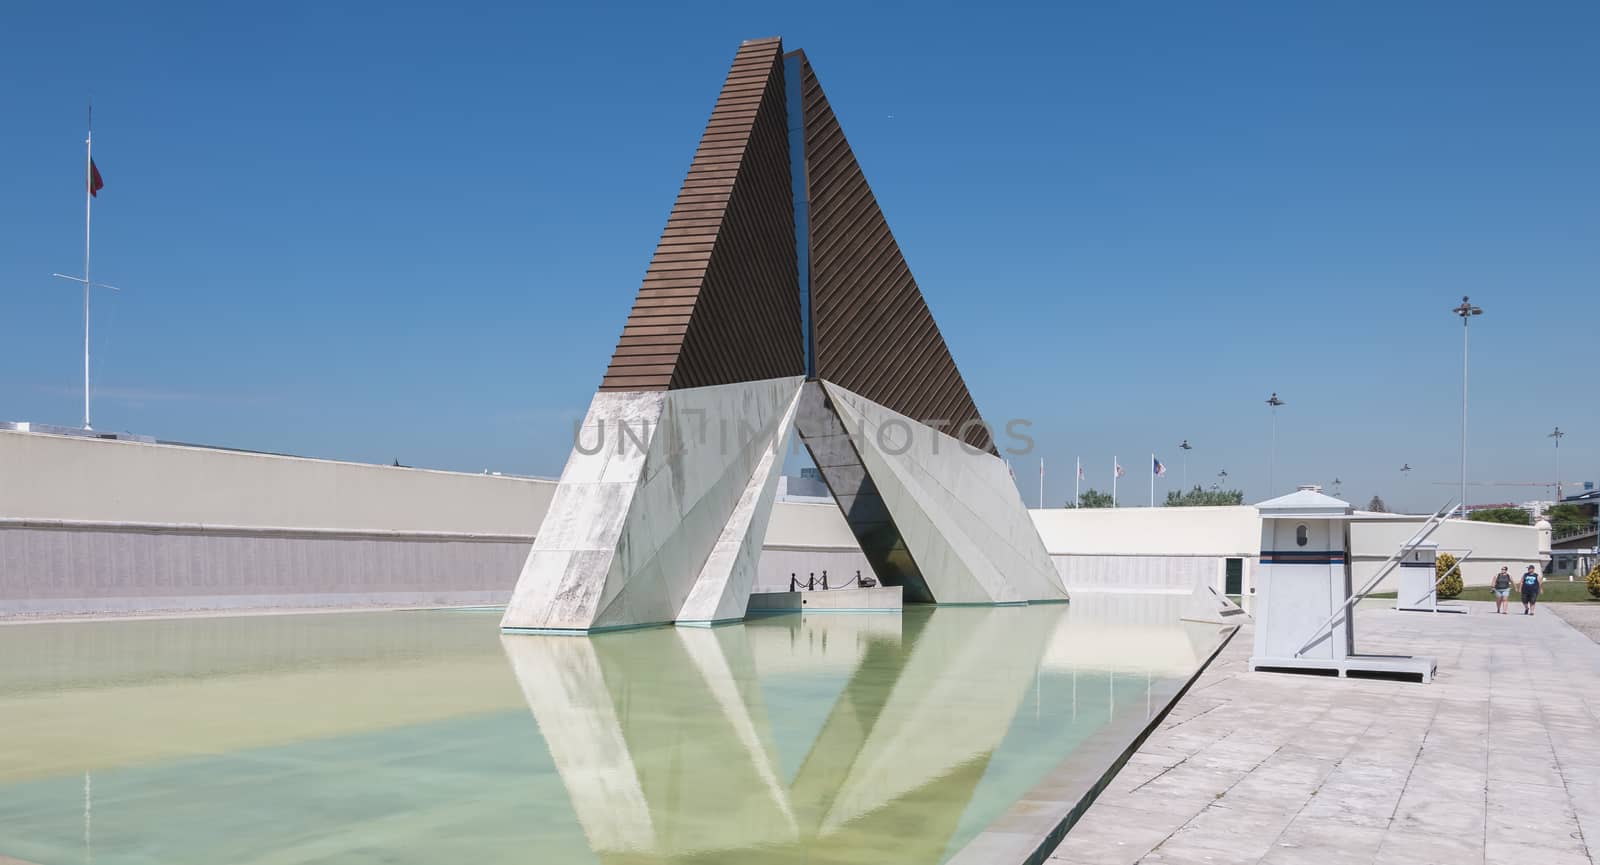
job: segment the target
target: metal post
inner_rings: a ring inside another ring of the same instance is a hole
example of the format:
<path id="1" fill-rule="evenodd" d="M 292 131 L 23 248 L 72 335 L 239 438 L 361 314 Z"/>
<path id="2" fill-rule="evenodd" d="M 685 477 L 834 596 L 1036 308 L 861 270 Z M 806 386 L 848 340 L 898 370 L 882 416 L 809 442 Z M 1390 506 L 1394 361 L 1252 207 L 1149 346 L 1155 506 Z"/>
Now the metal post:
<path id="1" fill-rule="evenodd" d="M 1559 453 L 1560 440 L 1565 434 L 1557 425 L 1554 430 L 1549 436 L 1554 439 L 1555 445 L 1555 476 L 1556 504 L 1560 504 L 1562 500 L 1562 486 Z"/>
<path id="2" fill-rule="evenodd" d="M 1462 397 L 1460 477 L 1462 517 L 1467 518 L 1469 511 L 1467 488 L 1467 433 L 1468 403 L 1468 340 L 1469 328 L 1467 324 L 1467 318 L 1463 316 L 1463 380 Z"/>
<path id="3" fill-rule="evenodd" d="M 1182 453 L 1182 491 L 1186 494 L 1189 489 L 1187 481 L 1187 455 L 1189 451 L 1193 449 L 1185 438 L 1179 446 Z"/>
<path id="4" fill-rule="evenodd" d="M 1460 472 L 1461 500 L 1460 505 L 1462 518 L 1467 518 L 1469 510 L 1467 491 L 1467 429 L 1468 407 L 1468 324 L 1472 316 L 1480 315 L 1484 312 L 1481 307 L 1472 305 L 1468 296 L 1463 296 L 1462 303 L 1451 311 L 1463 319 L 1463 374 L 1461 424 L 1461 467 Z"/>
<path id="5" fill-rule="evenodd" d="M 1268 497 L 1276 496 L 1275 473 L 1276 445 L 1276 409 L 1284 403 L 1274 391 L 1266 402 L 1271 410 L 1271 443 L 1269 453 L 1269 484 Z"/>
<path id="6" fill-rule="evenodd" d="M 86 137 L 86 170 L 84 180 L 85 203 L 84 269 L 82 278 L 54 272 L 55 277 L 82 284 L 84 292 L 83 331 L 83 368 L 84 372 L 83 425 L 85 429 L 91 429 L 90 330 L 90 296 L 93 288 L 105 288 L 115 291 L 121 291 L 117 287 L 91 281 L 91 242 L 93 186 L 94 171 L 92 160 L 92 105 L 90 111 L 90 129 Z"/>
<path id="7" fill-rule="evenodd" d="M 93 190 L 92 177 L 93 173 L 92 160 L 92 104 L 89 110 L 89 126 L 86 138 L 86 164 L 84 185 L 85 195 L 85 213 L 84 284 L 84 429 L 91 429 L 90 396 L 90 295 L 91 291 L 90 248 Z"/>

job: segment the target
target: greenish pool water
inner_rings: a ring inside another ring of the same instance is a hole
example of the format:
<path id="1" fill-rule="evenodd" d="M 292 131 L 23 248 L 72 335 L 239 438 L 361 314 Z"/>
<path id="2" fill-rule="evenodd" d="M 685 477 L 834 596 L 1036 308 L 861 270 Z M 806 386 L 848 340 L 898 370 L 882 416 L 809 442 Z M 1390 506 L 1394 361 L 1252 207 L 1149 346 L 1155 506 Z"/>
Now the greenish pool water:
<path id="1" fill-rule="evenodd" d="M 0 862 L 119 865 L 361 863 L 939 863 L 954 854 L 1091 736 L 1111 725 L 1142 726 L 1160 707 L 1149 694 L 1191 675 L 1220 639 L 1218 627 L 1178 622 L 1181 600 L 1146 596 L 1083 596 L 1064 606 L 912 609 L 901 615 L 825 613 L 775 616 L 715 629 L 660 628 L 591 637 L 501 636 L 495 611 L 427 611 L 0 626 Z"/>

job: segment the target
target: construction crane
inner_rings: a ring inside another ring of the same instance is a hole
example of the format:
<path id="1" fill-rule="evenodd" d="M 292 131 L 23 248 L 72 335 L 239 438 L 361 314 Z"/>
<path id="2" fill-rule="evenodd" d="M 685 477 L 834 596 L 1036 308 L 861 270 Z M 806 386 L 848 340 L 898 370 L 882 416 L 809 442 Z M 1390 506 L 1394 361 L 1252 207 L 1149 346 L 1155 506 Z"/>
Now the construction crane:
<path id="1" fill-rule="evenodd" d="M 1468 486 L 1485 487 L 1542 487 L 1550 489 L 1554 492 L 1557 488 L 1556 481 L 1469 481 Z M 1460 486 L 1460 480 L 1433 482 L 1433 485 Z M 1464 508 L 1468 507 L 1466 503 L 1462 503 Z"/>
<path id="2" fill-rule="evenodd" d="M 1556 482 L 1552 481 L 1519 482 L 1501 481 L 1469 481 L 1469 486 L 1520 486 L 1555 487 Z M 1432 483 L 1435 485 L 1460 486 L 1459 480 L 1452 481 L 1438 481 Z"/>

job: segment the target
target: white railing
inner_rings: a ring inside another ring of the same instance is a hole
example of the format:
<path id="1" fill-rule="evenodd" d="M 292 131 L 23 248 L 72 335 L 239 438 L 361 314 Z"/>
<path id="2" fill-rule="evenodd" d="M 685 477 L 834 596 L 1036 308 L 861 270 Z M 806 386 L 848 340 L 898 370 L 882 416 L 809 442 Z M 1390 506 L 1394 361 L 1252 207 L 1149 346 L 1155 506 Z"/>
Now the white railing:
<path id="1" fill-rule="evenodd" d="M 1415 534 L 1387 559 L 1374 576 L 1359 590 L 1355 592 L 1320 625 L 1312 633 L 1311 637 L 1293 654 L 1298 658 L 1332 632 L 1331 628 L 1353 605 L 1366 598 L 1399 564 L 1406 556 L 1427 540 L 1447 519 L 1453 508 L 1453 501 L 1441 508 L 1428 518 Z"/>

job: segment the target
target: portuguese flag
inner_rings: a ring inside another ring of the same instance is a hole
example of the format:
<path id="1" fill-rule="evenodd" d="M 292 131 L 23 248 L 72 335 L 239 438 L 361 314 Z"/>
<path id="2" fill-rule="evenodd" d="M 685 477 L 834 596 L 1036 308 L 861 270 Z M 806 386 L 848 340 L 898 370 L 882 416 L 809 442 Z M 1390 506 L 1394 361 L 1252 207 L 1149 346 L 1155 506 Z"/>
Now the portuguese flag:
<path id="1" fill-rule="evenodd" d="M 88 189 L 91 197 L 97 197 L 97 192 L 105 186 L 101 175 L 97 167 L 91 157 L 89 166 Z"/>

